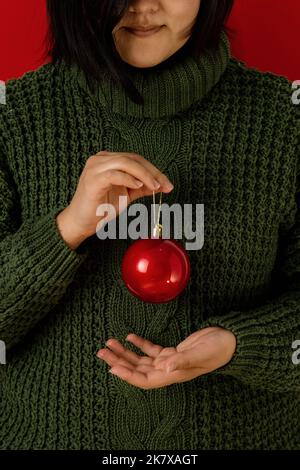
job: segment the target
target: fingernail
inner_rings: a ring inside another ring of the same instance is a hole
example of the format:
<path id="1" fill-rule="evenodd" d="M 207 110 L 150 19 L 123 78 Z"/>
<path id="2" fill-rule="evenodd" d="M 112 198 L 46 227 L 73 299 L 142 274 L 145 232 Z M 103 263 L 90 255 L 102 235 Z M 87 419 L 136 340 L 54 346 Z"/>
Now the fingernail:
<path id="1" fill-rule="evenodd" d="M 174 186 L 171 182 L 167 182 L 166 185 L 167 189 L 171 189 L 170 190 L 174 188 Z"/>
<path id="2" fill-rule="evenodd" d="M 158 181 L 154 181 L 154 183 L 153 184 L 155 189 L 157 189 L 161 186 L 159 182 Z"/>
<path id="3" fill-rule="evenodd" d="M 115 372 L 111 369 L 108 371 L 112 374 L 115 374 Z"/>
<path id="4" fill-rule="evenodd" d="M 171 372 L 171 371 L 175 370 L 176 367 L 175 364 L 172 364 L 167 367 L 167 372 Z"/>

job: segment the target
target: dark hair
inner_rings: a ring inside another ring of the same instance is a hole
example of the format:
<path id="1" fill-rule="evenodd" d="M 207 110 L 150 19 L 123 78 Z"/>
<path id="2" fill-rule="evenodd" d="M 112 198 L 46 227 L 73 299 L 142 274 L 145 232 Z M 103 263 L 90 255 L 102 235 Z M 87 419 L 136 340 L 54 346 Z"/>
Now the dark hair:
<path id="1" fill-rule="evenodd" d="M 144 103 L 142 97 L 130 79 L 131 73 L 136 69 L 123 61 L 117 51 L 112 35 L 112 31 L 127 11 L 132 0 L 47 0 L 47 9 L 49 21 L 49 27 L 46 37 L 46 57 L 50 56 L 53 62 L 65 61 L 68 65 L 75 64 L 84 72 L 90 89 L 94 91 L 95 84 L 106 69 L 114 80 L 122 84 L 125 90 L 133 101 L 138 104 Z M 229 33 L 229 28 L 224 25 L 234 5 L 234 0 L 202 0 L 199 12 L 190 38 L 178 51 L 165 61 L 150 69 L 161 69 L 180 59 L 188 53 L 199 55 L 206 49 L 216 49 L 220 40 L 222 29 Z M 149 69 L 138 68 L 143 73 Z"/>

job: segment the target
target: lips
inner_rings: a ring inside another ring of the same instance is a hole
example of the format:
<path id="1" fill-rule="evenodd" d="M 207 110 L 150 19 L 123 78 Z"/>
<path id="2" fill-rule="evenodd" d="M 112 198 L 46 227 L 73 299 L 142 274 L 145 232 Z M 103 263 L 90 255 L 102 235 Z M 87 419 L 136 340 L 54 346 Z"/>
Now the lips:
<path id="1" fill-rule="evenodd" d="M 141 36 L 141 37 L 145 36 L 149 36 L 161 30 L 162 26 L 153 26 L 155 27 L 143 28 L 129 28 L 125 27 L 124 29 L 128 32 L 137 36 Z"/>
<path id="2" fill-rule="evenodd" d="M 147 31 L 157 28 L 161 27 L 161 25 L 155 25 L 141 26 L 143 25 L 137 26 L 139 25 L 135 26 L 134 25 L 130 27 L 125 28 L 128 29 L 142 31 Z"/>

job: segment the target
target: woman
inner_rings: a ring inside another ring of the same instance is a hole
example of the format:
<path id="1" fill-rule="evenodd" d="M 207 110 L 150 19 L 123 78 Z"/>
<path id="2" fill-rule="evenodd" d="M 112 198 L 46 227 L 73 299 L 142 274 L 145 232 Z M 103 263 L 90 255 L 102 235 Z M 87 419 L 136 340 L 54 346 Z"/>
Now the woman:
<path id="1" fill-rule="evenodd" d="M 234 1 L 200 0 L 72 1 L 48 0 L 52 40 L 52 62 L 7 83 L 7 105 L 1 107 L 0 139 L 1 171 L 1 294 L 0 337 L 7 347 L 7 364 L 1 367 L 1 447 L 12 449 L 299 449 L 300 369 L 292 359 L 294 342 L 300 338 L 299 271 L 300 266 L 299 173 L 299 109 L 291 102 L 291 83 L 283 77 L 250 69 L 232 57 L 224 24 Z M 125 288 L 119 269 L 130 239 L 99 239 L 94 228 L 106 220 L 94 214 L 101 203 L 111 202 L 119 213 L 118 195 L 150 205 L 153 192 L 162 193 L 168 204 L 205 204 L 205 243 L 201 250 L 189 251 L 193 276 L 186 289 L 172 301 L 158 304 L 142 302 Z M 157 31 L 143 35 L 135 30 L 155 26 Z"/>

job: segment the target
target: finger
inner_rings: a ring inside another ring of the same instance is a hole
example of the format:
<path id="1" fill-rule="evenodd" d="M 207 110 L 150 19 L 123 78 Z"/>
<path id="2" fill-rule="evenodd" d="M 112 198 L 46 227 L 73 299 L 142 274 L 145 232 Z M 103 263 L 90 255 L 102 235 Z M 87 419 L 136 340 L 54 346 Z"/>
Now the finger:
<path id="1" fill-rule="evenodd" d="M 140 363 L 152 363 L 152 359 L 148 357 L 143 357 L 131 351 L 126 348 L 116 339 L 109 339 L 106 343 L 107 346 L 113 351 L 121 358 L 123 358 L 134 365 L 136 365 Z"/>
<path id="2" fill-rule="evenodd" d="M 177 356 L 178 358 L 178 353 L 173 347 L 173 352 L 166 355 L 165 358 L 161 353 L 153 362 L 153 366 L 158 369 L 168 370 L 167 369 L 174 361 L 175 363 Z M 190 351 L 191 355 L 195 355 L 195 348 L 191 347 L 192 348 L 188 348 L 184 349 L 184 352 Z M 199 367 L 199 357 L 197 360 L 196 367 Z M 176 364 L 175 366 L 176 369 L 179 369 L 179 367 L 176 367 Z M 187 369 L 187 366 L 183 367 Z"/>
<path id="3" fill-rule="evenodd" d="M 101 174 L 104 172 L 111 170 L 120 170 L 129 174 L 141 181 L 152 190 L 158 189 L 160 187 L 161 183 L 156 180 L 151 172 L 143 164 L 139 161 L 134 160 L 127 155 L 119 154 L 113 154 L 105 156 L 105 153 L 100 161 L 99 172 L 97 172 Z"/>
<path id="4" fill-rule="evenodd" d="M 180 342 L 176 348 L 177 351 L 180 352 L 187 348 L 189 348 L 193 346 L 197 343 L 200 338 L 204 336 L 203 331 L 205 330 L 198 330 L 191 334 L 181 342 Z"/>
<path id="5" fill-rule="evenodd" d="M 159 361 L 160 359 L 164 359 L 169 356 L 174 354 L 175 352 L 176 354 L 176 348 L 172 347 L 164 347 L 161 351 L 159 355 L 160 356 L 156 358 L 155 361 Z"/>
<path id="6" fill-rule="evenodd" d="M 123 380 L 132 385 L 144 389 L 148 389 L 159 388 L 173 383 L 171 377 L 167 378 L 165 373 L 161 371 L 155 371 L 156 373 L 152 371 L 141 371 L 136 369 L 132 370 L 123 366 L 118 365 L 113 367 L 110 371 L 112 374 L 116 375 Z"/>
<path id="7" fill-rule="evenodd" d="M 99 185 L 101 182 L 101 187 L 104 191 L 110 189 L 113 185 L 122 186 L 128 187 L 132 189 L 138 189 L 143 186 L 143 182 L 135 178 L 131 175 L 125 172 L 113 169 L 109 169 L 101 173 L 97 173 L 93 176 Z"/>
<path id="8" fill-rule="evenodd" d="M 166 371 L 169 372 L 180 369 L 186 369 L 195 367 L 199 369 L 199 364 L 201 363 L 201 359 L 199 356 L 198 351 L 195 350 L 195 347 L 186 351 L 178 352 L 166 359 L 165 365 L 166 367 Z"/>
<path id="9" fill-rule="evenodd" d="M 117 365 L 110 369 L 111 373 L 118 376 L 120 378 L 131 384 L 140 388 L 146 388 L 148 387 L 148 383 L 147 376 L 144 372 L 138 371 L 135 369 L 131 369 L 127 367 L 121 365 Z"/>
<path id="10" fill-rule="evenodd" d="M 168 373 L 160 371 L 153 371 L 147 372 L 137 371 L 136 369 L 132 370 L 128 368 L 123 366 L 117 365 L 110 369 L 110 372 L 130 384 L 139 388 L 146 389 L 152 389 L 164 387 L 170 385 L 174 383 L 178 383 L 187 381 L 192 379 L 204 373 L 201 369 L 195 368 L 184 370 L 178 370 Z"/>
<path id="11" fill-rule="evenodd" d="M 113 352 L 108 349 L 105 348 L 98 351 L 97 356 L 98 357 L 106 362 L 108 365 L 112 366 L 117 365 L 121 365 L 126 367 L 130 369 L 133 369 L 134 367 L 131 363 L 126 360 L 121 358 Z"/>
<path id="12" fill-rule="evenodd" d="M 161 188 L 159 188 L 156 190 L 148 189 L 150 188 L 145 185 L 144 185 L 140 188 L 134 189 L 129 187 L 128 192 L 130 200 L 131 201 L 133 201 L 142 197 L 151 196 L 153 196 L 153 193 L 157 194 L 158 193 L 163 192 L 165 191 Z"/>
<path id="13" fill-rule="evenodd" d="M 97 153 L 96 155 L 111 156 L 119 156 L 124 155 L 137 162 L 143 165 L 153 176 L 167 192 L 173 189 L 173 185 L 169 178 L 143 156 L 135 153 L 131 153 L 121 152 L 116 153 L 110 152 L 105 150 Z"/>
<path id="14" fill-rule="evenodd" d="M 153 358 L 157 357 L 160 352 L 162 351 L 163 347 L 159 345 L 155 344 L 148 340 L 137 335 L 132 333 L 127 336 L 126 339 L 139 348 L 143 352 L 149 356 Z"/>
<path id="15" fill-rule="evenodd" d="M 131 158 L 142 163 L 153 175 L 154 177 L 161 185 L 163 187 L 169 191 L 173 188 L 170 187 L 171 184 L 173 186 L 172 182 L 171 182 L 167 176 L 163 173 L 149 161 L 145 158 L 142 156 L 138 154 L 133 153 L 129 155 L 131 156 Z"/>

